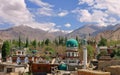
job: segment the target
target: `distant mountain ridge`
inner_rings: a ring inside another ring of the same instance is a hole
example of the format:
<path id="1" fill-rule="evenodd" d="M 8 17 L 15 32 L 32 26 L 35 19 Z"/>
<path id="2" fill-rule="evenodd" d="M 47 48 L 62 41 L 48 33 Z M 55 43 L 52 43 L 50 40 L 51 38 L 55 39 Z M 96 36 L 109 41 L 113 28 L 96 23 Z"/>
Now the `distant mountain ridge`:
<path id="1" fill-rule="evenodd" d="M 66 35 L 69 37 L 75 38 L 77 35 L 80 39 L 81 38 L 87 37 L 86 38 L 90 36 L 95 36 L 99 33 L 104 31 L 115 30 L 120 27 L 120 24 L 115 24 L 117 25 L 111 25 L 104 27 L 106 26 L 92 25 L 85 25 L 80 28 L 79 28 L 68 34 Z"/>
<path id="2" fill-rule="evenodd" d="M 95 38 L 98 42 L 101 38 L 102 36 L 102 38 L 106 38 L 108 41 L 113 40 L 117 41 L 120 40 L 120 27 L 119 27 L 115 30 L 109 30 L 98 33 L 95 37 Z"/>
<path id="3" fill-rule="evenodd" d="M 43 40 L 47 38 L 52 39 L 53 39 L 59 36 L 62 36 L 70 38 L 75 38 L 77 36 L 80 38 L 88 37 L 92 36 L 92 37 L 94 36 L 96 40 L 99 40 L 101 36 L 102 36 L 108 39 L 110 38 L 111 39 L 115 39 L 117 40 L 116 36 L 117 37 L 119 38 L 120 24 L 106 26 L 106 27 L 96 25 L 92 25 L 88 24 L 90 25 L 85 25 L 77 29 L 76 29 L 70 33 L 67 34 L 61 30 L 61 31 L 52 32 L 46 31 L 39 29 L 32 28 L 27 26 L 17 26 L 3 30 L 0 30 L 0 39 L 4 40 L 11 39 L 18 39 L 20 35 L 22 39 L 25 40 L 27 38 L 29 38 L 29 40 L 35 40 L 33 39 L 39 40 Z"/>
<path id="4" fill-rule="evenodd" d="M 26 26 L 16 26 L 8 29 L 2 30 L 0 30 L 0 38 L 4 39 L 2 40 L 13 39 L 18 39 L 20 35 L 22 39 L 25 40 L 27 38 L 29 38 L 29 40 L 34 40 L 34 39 L 38 40 L 42 40 L 47 38 L 52 39 L 53 39 L 57 36 L 61 35 L 65 35 L 65 33 L 57 31 L 58 32 L 54 32 L 48 33 L 50 32 L 39 29 L 36 29 Z M 54 34 L 57 33 L 57 35 Z"/>

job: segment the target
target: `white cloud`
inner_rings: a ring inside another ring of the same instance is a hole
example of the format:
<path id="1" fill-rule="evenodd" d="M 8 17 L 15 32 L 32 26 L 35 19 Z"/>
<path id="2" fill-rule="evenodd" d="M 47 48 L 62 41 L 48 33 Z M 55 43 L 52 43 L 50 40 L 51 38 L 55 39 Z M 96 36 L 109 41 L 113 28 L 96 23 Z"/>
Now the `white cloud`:
<path id="1" fill-rule="evenodd" d="M 88 10 L 80 10 L 81 14 L 81 18 L 79 20 L 82 22 L 87 22 L 85 21 L 91 22 L 92 18 L 91 20 L 92 17 L 90 13 L 89 14 Z"/>
<path id="2" fill-rule="evenodd" d="M 1 17 L 4 21 L 11 22 L 17 25 L 18 24 L 26 23 L 30 21 L 33 21 L 32 14 L 27 10 L 26 5 L 24 1 L 25 0 L 10 0 L 12 1 L 6 0 L 0 0 L 0 19 Z"/>
<path id="3" fill-rule="evenodd" d="M 51 22 L 44 22 L 42 23 L 36 22 L 34 18 L 33 19 L 34 15 L 30 13 L 26 6 L 25 1 L 26 0 L 9 0 L 11 1 L 7 0 L 0 0 L 0 24 L 5 23 L 9 23 L 17 26 L 22 25 L 24 25 L 29 26 L 33 28 L 37 28 L 45 30 L 49 30 L 55 27 L 56 24 Z M 42 3 L 42 6 L 46 6 L 53 7 L 51 6 L 50 6 L 46 3 Z"/>
<path id="4" fill-rule="evenodd" d="M 48 4 L 50 3 L 42 2 L 42 0 L 30 0 L 30 1 L 35 3 L 41 7 L 53 7 L 53 5 Z"/>
<path id="5" fill-rule="evenodd" d="M 29 0 L 32 2 L 36 4 L 41 8 L 38 9 L 38 13 L 41 15 L 46 16 L 53 16 L 54 14 L 52 7 L 54 7 L 54 6 L 48 3 L 44 2 L 41 0 Z"/>
<path id="6" fill-rule="evenodd" d="M 65 26 L 65 27 L 69 27 L 67 28 L 71 27 L 71 24 L 70 23 L 66 23 Z"/>
<path id="7" fill-rule="evenodd" d="M 25 24 L 23 25 L 29 26 L 33 28 L 41 29 L 46 31 L 50 31 L 52 28 L 53 30 L 56 25 L 55 23 L 48 22 L 44 23 L 32 22 L 29 24 Z"/>
<path id="8" fill-rule="evenodd" d="M 103 22 L 109 21 L 105 18 L 109 16 L 103 12 L 99 10 L 93 10 L 93 13 L 90 13 L 88 10 L 84 9 L 77 9 L 72 12 L 74 13 L 79 13 L 78 16 L 78 20 L 81 22 L 87 22 L 92 23 L 96 23 L 100 25 L 104 26 L 107 25 Z"/>
<path id="9" fill-rule="evenodd" d="M 62 30 L 62 32 L 67 33 L 65 34 L 70 33 L 74 30 Z"/>
<path id="10" fill-rule="evenodd" d="M 58 16 L 62 17 L 67 15 L 68 13 L 68 11 L 64 10 L 62 12 L 58 13 Z"/>
<path id="11" fill-rule="evenodd" d="M 120 0 L 79 0 L 79 4 L 78 2 L 79 5 L 86 4 L 89 6 L 87 7 L 86 7 L 83 9 L 78 8 L 72 11 L 74 13 L 78 14 L 78 16 L 77 16 L 79 21 L 81 22 L 85 22 L 96 23 L 100 25 L 106 25 L 111 24 L 120 23 L 119 19 L 120 21 L 120 15 L 119 10 L 120 12 L 120 6 L 119 6 L 120 4 Z"/>
<path id="12" fill-rule="evenodd" d="M 94 4 L 94 0 L 79 0 L 79 3 L 78 4 L 80 5 L 85 3 L 90 5 L 90 6 Z"/>
<path id="13" fill-rule="evenodd" d="M 59 25 L 55 27 L 60 28 L 63 27 Z"/>
<path id="14" fill-rule="evenodd" d="M 45 7 L 38 9 L 38 13 L 41 15 L 46 16 L 53 16 L 54 15 L 53 10 Z"/>

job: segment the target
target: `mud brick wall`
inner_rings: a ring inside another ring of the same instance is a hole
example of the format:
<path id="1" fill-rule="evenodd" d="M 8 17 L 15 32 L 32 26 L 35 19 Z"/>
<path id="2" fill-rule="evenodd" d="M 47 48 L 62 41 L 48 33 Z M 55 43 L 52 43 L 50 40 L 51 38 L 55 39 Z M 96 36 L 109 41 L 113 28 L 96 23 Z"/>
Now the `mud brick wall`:
<path id="1" fill-rule="evenodd" d="M 120 65 L 120 60 L 112 60 L 110 61 L 99 61 L 98 64 L 98 70 L 107 71 L 105 69 L 110 66 Z"/>
<path id="2" fill-rule="evenodd" d="M 5 75 L 5 73 L 4 72 L 0 72 L 0 75 Z"/>
<path id="3" fill-rule="evenodd" d="M 111 72 L 111 75 L 120 75 L 120 65 L 115 65 L 117 66 L 111 66 L 106 68 L 107 73 L 108 72 Z"/>
<path id="4" fill-rule="evenodd" d="M 21 75 L 17 72 L 13 72 L 8 75 Z"/>
<path id="5" fill-rule="evenodd" d="M 97 71 L 87 70 L 81 69 L 83 70 L 78 70 L 78 75 L 110 75 L 110 72 L 103 72 Z"/>

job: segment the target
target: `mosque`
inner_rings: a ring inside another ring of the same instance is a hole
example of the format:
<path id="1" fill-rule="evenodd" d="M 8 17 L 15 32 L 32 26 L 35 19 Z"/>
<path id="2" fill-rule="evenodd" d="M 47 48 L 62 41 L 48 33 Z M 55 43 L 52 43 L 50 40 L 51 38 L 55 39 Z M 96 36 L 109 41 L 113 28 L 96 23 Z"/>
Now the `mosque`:
<path id="1" fill-rule="evenodd" d="M 78 47 L 79 47 L 77 40 L 73 39 L 68 39 L 66 43 L 66 52 L 65 56 L 66 56 L 64 61 L 67 67 L 67 70 L 71 71 L 75 71 L 74 70 L 83 68 L 86 69 L 87 65 L 87 53 L 86 42 L 85 38 L 83 41 L 82 39 L 83 43 L 83 54 L 82 58 L 83 56 L 83 61 L 81 64 L 80 61 L 81 63 L 80 59 L 80 55 L 78 51 Z"/>
<path id="2" fill-rule="evenodd" d="M 78 65 L 79 61 L 79 57 L 78 46 L 78 42 L 74 39 L 69 39 L 66 43 L 66 52 L 65 63 L 71 65 Z"/>

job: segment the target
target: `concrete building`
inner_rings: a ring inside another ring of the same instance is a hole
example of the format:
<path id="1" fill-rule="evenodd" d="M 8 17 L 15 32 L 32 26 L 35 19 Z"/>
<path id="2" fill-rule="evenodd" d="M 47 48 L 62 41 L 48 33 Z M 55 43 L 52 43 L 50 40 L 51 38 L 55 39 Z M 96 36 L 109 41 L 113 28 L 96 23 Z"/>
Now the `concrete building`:
<path id="1" fill-rule="evenodd" d="M 16 50 L 16 55 L 19 56 L 25 56 L 26 54 L 26 50 Z"/>
<path id="2" fill-rule="evenodd" d="M 74 39 L 69 39 L 66 43 L 66 53 L 65 62 L 70 65 L 78 65 L 79 61 L 79 57 L 78 46 L 78 42 Z"/>
<path id="3" fill-rule="evenodd" d="M 11 63 L 13 64 L 9 63 L 0 63 L 0 72 L 8 73 L 15 72 L 21 72 L 22 73 L 29 72 L 29 66 L 25 64 L 17 65 L 19 64 Z"/>

